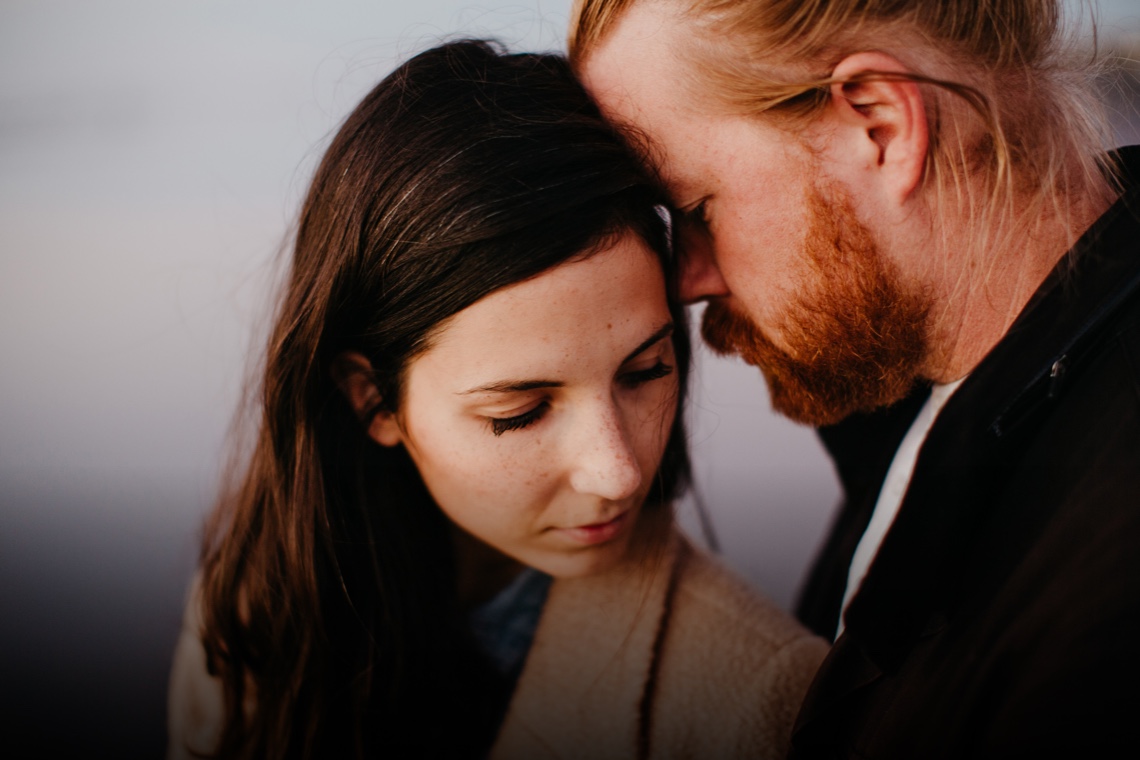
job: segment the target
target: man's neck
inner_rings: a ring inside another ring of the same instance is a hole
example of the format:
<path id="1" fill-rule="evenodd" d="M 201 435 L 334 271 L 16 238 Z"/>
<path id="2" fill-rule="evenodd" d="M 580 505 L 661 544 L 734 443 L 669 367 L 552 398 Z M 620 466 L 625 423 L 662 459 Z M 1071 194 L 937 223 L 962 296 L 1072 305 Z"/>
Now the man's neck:
<path id="1" fill-rule="evenodd" d="M 1002 338 L 1044 281 L 1092 223 L 1107 210 L 1114 197 L 1106 192 L 1102 199 L 1077 201 L 1065 217 L 1052 212 L 1035 224 L 1025 225 L 1025 233 L 1007 236 L 1005 245 L 963 256 L 954 266 L 953 240 L 947 236 L 941 260 L 951 262 L 933 277 L 934 305 L 931 316 L 931 352 L 921 375 L 934 383 L 948 383 L 968 375 Z"/>

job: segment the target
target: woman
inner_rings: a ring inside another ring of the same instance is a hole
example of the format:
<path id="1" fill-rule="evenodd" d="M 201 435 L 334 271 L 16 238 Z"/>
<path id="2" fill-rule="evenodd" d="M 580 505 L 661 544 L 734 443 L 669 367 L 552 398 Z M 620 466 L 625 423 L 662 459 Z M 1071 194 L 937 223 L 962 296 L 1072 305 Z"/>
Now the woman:
<path id="1" fill-rule="evenodd" d="M 654 191 L 557 56 L 501 55 L 485 43 L 459 41 L 416 56 L 379 84 L 350 115 L 325 154 L 302 210 L 290 273 L 269 343 L 261 389 L 259 431 L 247 468 L 213 515 L 171 678 L 170 756 L 279 757 L 757 757 L 782 755 L 794 712 L 825 646 L 675 534 L 669 509 L 689 469 L 680 410 L 690 355 L 684 312 L 666 293 L 666 237 Z"/>

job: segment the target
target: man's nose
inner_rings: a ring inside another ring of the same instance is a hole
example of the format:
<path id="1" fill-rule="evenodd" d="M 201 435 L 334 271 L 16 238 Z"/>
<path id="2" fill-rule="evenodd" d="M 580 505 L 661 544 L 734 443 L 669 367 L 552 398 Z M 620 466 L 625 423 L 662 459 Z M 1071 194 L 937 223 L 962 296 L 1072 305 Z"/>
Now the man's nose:
<path id="1" fill-rule="evenodd" d="M 581 436 L 570 476 L 570 485 L 576 491 L 597 496 L 607 500 L 618 501 L 634 495 L 641 486 L 642 475 L 631 438 L 616 407 L 610 406 L 590 421 L 589 429 Z"/>
<path id="2" fill-rule="evenodd" d="M 717 263 L 714 248 L 707 236 L 696 232 L 679 235 L 677 240 L 679 260 L 679 296 L 682 302 L 688 304 L 709 298 L 729 295 L 730 291 L 724 280 Z"/>

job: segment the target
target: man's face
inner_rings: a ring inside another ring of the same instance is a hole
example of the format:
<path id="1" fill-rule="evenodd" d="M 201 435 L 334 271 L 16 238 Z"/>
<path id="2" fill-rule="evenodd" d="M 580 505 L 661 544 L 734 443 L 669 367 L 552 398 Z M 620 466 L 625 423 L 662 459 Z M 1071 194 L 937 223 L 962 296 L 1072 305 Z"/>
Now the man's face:
<path id="1" fill-rule="evenodd" d="M 686 41 L 684 29 L 655 3 L 636 3 L 585 61 L 580 74 L 608 118 L 639 130 L 649 141 L 658 170 L 675 207 L 684 214 L 676 223 L 682 256 L 681 292 L 686 301 L 709 300 L 701 332 L 715 350 L 738 354 L 764 371 L 775 409 L 798 421 L 817 425 L 834 423 L 855 411 L 868 410 L 900 398 L 909 389 L 926 354 L 928 299 L 916 288 L 907 286 L 877 246 L 870 230 L 860 221 L 850 194 L 821 175 L 818 158 L 805 146 L 826 139 L 826 135 L 806 133 L 795 137 L 760 118 L 728 114 L 695 93 L 690 65 L 675 54 Z"/>
<path id="2" fill-rule="evenodd" d="M 902 398 L 908 392 L 927 353 L 926 340 L 929 306 L 927 299 L 906 293 L 876 248 L 869 231 L 857 220 L 846 198 L 813 189 L 810 198 L 810 215 L 801 253 L 807 274 L 799 292 L 792 297 L 776 325 L 787 349 L 776 345 L 754 321 L 733 306 L 730 299 L 713 298 L 706 308 L 701 333 L 711 348 L 723 354 L 735 353 L 762 370 L 768 383 L 773 408 L 795 420 L 816 426 L 836 423 L 856 411 L 868 411 Z"/>

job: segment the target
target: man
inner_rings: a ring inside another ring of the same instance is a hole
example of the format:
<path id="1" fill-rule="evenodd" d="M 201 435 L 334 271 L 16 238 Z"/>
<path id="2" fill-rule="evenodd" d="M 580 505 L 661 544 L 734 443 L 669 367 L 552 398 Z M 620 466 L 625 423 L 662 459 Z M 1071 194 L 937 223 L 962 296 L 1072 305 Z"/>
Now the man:
<path id="1" fill-rule="evenodd" d="M 776 410 L 819 428 L 843 482 L 847 499 L 805 588 L 799 612 L 805 623 L 836 641 L 801 710 L 792 744 L 794 757 L 983 757 L 1103 753 L 1129 738 L 1140 703 L 1140 190 L 1140 154 L 1107 155 L 1092 88 L 1061 47 L 1060 2 L 1030 0 L 580 0 L 571 20 L 570 56 L 607 117 L 624 129 L 658 174 L 677 210 L 683 298 L 708 301 L 701 332 L 715 349 L 740 354 L 763 371 Z"/>

